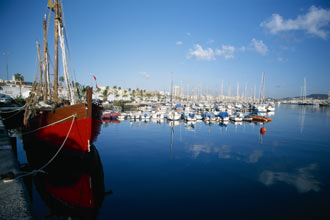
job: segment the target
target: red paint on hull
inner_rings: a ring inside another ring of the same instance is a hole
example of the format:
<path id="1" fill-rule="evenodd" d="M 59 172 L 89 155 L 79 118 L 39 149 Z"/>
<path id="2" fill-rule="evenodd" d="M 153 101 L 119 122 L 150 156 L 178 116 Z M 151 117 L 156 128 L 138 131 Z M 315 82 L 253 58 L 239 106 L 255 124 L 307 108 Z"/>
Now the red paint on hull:
<path id="1" fill-rule="evenodd" d="M 100 131 L 100 127 L 101 121 L 96 119 L 88 118 L 78 119 L 73 122 L 72 128 L 67 140 L 64 146 L 65 148 L 70 149 L 76 150 L 84 152 L 89 151 L 89 147 L 96 139 Z M 70 127 L 72 123 L 72 119 L 71 121 L 67 121 L 62 123 L 55 124 L 51 126 L 43 128 L 35 132 L 33 135 L 38 139 L 49 142 L 52 145 L 59 148 L 64 141 L 69 131 Z"/>

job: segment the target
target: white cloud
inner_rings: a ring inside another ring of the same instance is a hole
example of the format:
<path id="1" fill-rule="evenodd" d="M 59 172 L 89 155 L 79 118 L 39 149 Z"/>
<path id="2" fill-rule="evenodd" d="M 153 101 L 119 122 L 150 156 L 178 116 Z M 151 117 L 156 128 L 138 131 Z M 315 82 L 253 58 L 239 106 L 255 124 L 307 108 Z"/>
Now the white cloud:
<path id="1" fill-rule="evenodd" d="M 193 153 L 193 157 L 196 159 L 201 153 L 207 153 L 207 154 L 211 153 L 211 147 L 206 145 L 201 145 L 195 144 L 194 146 L 193 144 L 189 150 Z"/>
<path id="2" fill-rule="evenodd" d="M 221 56 L 222 56 L 226 59 L 233 59 L 234 57 L 235 48 L 234 46 L 226 45 L 222 45 L 222 48 L 220 49 L 216 49 L 216 55 Z"/>
<path id="3" fill-rule="evenodd" d="M 182 41 L 178 41 L 177 40 L 176 45 L 182 45 L 184 43 Z"/>
<path id="4" fill-rule="evenodd" d="M 194 58 L 198 60 L 203 60 L 208 61 L 215 60 L 215 54 L 213 50 L 214 49 L 208 48 L 204 50 L 201 45 L 197 44 L 194 46 L 194 50 L 190 48 L 187 57 L 190 58 Z"/>
<path id="5" fill-rule="evenodd" d="M 196 44 L 194 45 L 194 49 L 189 49 L 187 56 L 188 59 L 194 59 L 204 61 L 209 61 L 216 60 L 216 56 L 219 56 L 224 58 L 227 60 L 236 58 L 235 57 L 235 52 L 244 52 L 248 50 L 252 50 L 257 52 L 262 55 L 266 55 L 268 51 L 268 47 L 264 44 L 262 40 L 256 40 L 254 37 L 251 41 L 250 45 L 246 46 L 237 47 L 230 45 L 222 45 L 220 49 L 216 48 L 217 49 L 209 48 L 209 47 L 204 49 L 200 44 Z"/>
<path id="6" fill-rule="evenodd" d="M 240 50 L 238 51 L 245 52 L 246 48 L 247 47 L 243 46 L 237 49 Z"/>
<path id="7" fill-rule="evenodd" d="M 298 172 L 294 173 L 280 172 L 275 172 L 268 170 L 263 171 L 260 175 L 259 180 L 267 186 L 273 185 L 277 182 L 282 182 L 295 186 L 298 192 L 301 193 L 306 193 L 310 191 L 314 191 L 317 192 L 321 190 L 321 184 L 312 173 L 314 171 L 318 168 L 316 164 L 310 164 L 309 166 L 298 169 Z"/>
<path id="8" fill-rule="evenodd" d="M 264 44 L 262 40 L 256 40 L 254 37 L 251 41 L 251 45 L 255 51 L 262 55 L 266 55 L 268 51 L 268 47 Z"/>
<path id="9" fill-rule="evenodd" d="M 261 23 L 259 26 L 264 27 L 269 29 L 270 33 L 275 34 L 284 31 L 299 30 L 303 30 L 310 34 L 317 36 L 323 39 L 327 39 L 329 35 L 329 31 L 324 29 L 330 24 L 330 9 L 318 8 L 314 6 L 311 6 L 306 14 L 300 15 L 295 19 L 290 19 L 286 20 L 278 14 L 273 14 L 269 20 Z"/>
<path id="10" fill-rule="evenodd" d="M 147 79 L 151 77 L 147 72 L 140 72 L 140 76 L 141 74 L 144 78 L 148 78 Z"/>

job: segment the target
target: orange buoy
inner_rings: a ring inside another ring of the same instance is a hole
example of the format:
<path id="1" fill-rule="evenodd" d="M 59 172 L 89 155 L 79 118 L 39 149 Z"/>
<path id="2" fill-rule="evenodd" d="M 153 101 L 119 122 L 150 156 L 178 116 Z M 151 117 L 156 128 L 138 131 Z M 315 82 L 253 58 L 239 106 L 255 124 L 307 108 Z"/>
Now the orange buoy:
<path id="1" fill-rule="evenodd" d="M 263 127 L 260 129 L 260 133 L 262 134 L 265 134 L 266 133 L 266 129 L 267 128 Z"/>

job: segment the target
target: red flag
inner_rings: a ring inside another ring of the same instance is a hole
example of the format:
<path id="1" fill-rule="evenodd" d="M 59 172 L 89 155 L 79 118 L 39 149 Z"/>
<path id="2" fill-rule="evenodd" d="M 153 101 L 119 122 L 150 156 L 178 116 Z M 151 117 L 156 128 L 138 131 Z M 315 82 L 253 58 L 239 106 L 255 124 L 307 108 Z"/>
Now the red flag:
<path id="1" fill-rule="evenodd" d="M 92 74 L 90 75 L 92 75 L 94 79 L 96 84 L 96 88 L 98 89 L 99 88 L 96 81 L 96 77 Z"/>

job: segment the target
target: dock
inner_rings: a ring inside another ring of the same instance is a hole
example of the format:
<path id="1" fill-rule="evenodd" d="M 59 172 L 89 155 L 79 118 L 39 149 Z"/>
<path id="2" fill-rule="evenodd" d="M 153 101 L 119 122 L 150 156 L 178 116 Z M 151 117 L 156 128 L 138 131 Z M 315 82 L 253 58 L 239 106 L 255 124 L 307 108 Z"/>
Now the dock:
<path id="1" fill-rule="evenodd" d="M 8 181 L 4 181 L 1 177 L 0 182 L 0 219 L 33 219 L 32 212 L 31 203 L 28 196 L 27 190 L 22 178 L 20 178 Z M 9 136 L 7 131 L 1 119 L 0 120 L 0 175 L 2 175 L 11 172 L 15 174 L 20 173 L 18 162 L 13 151 Z"/>

